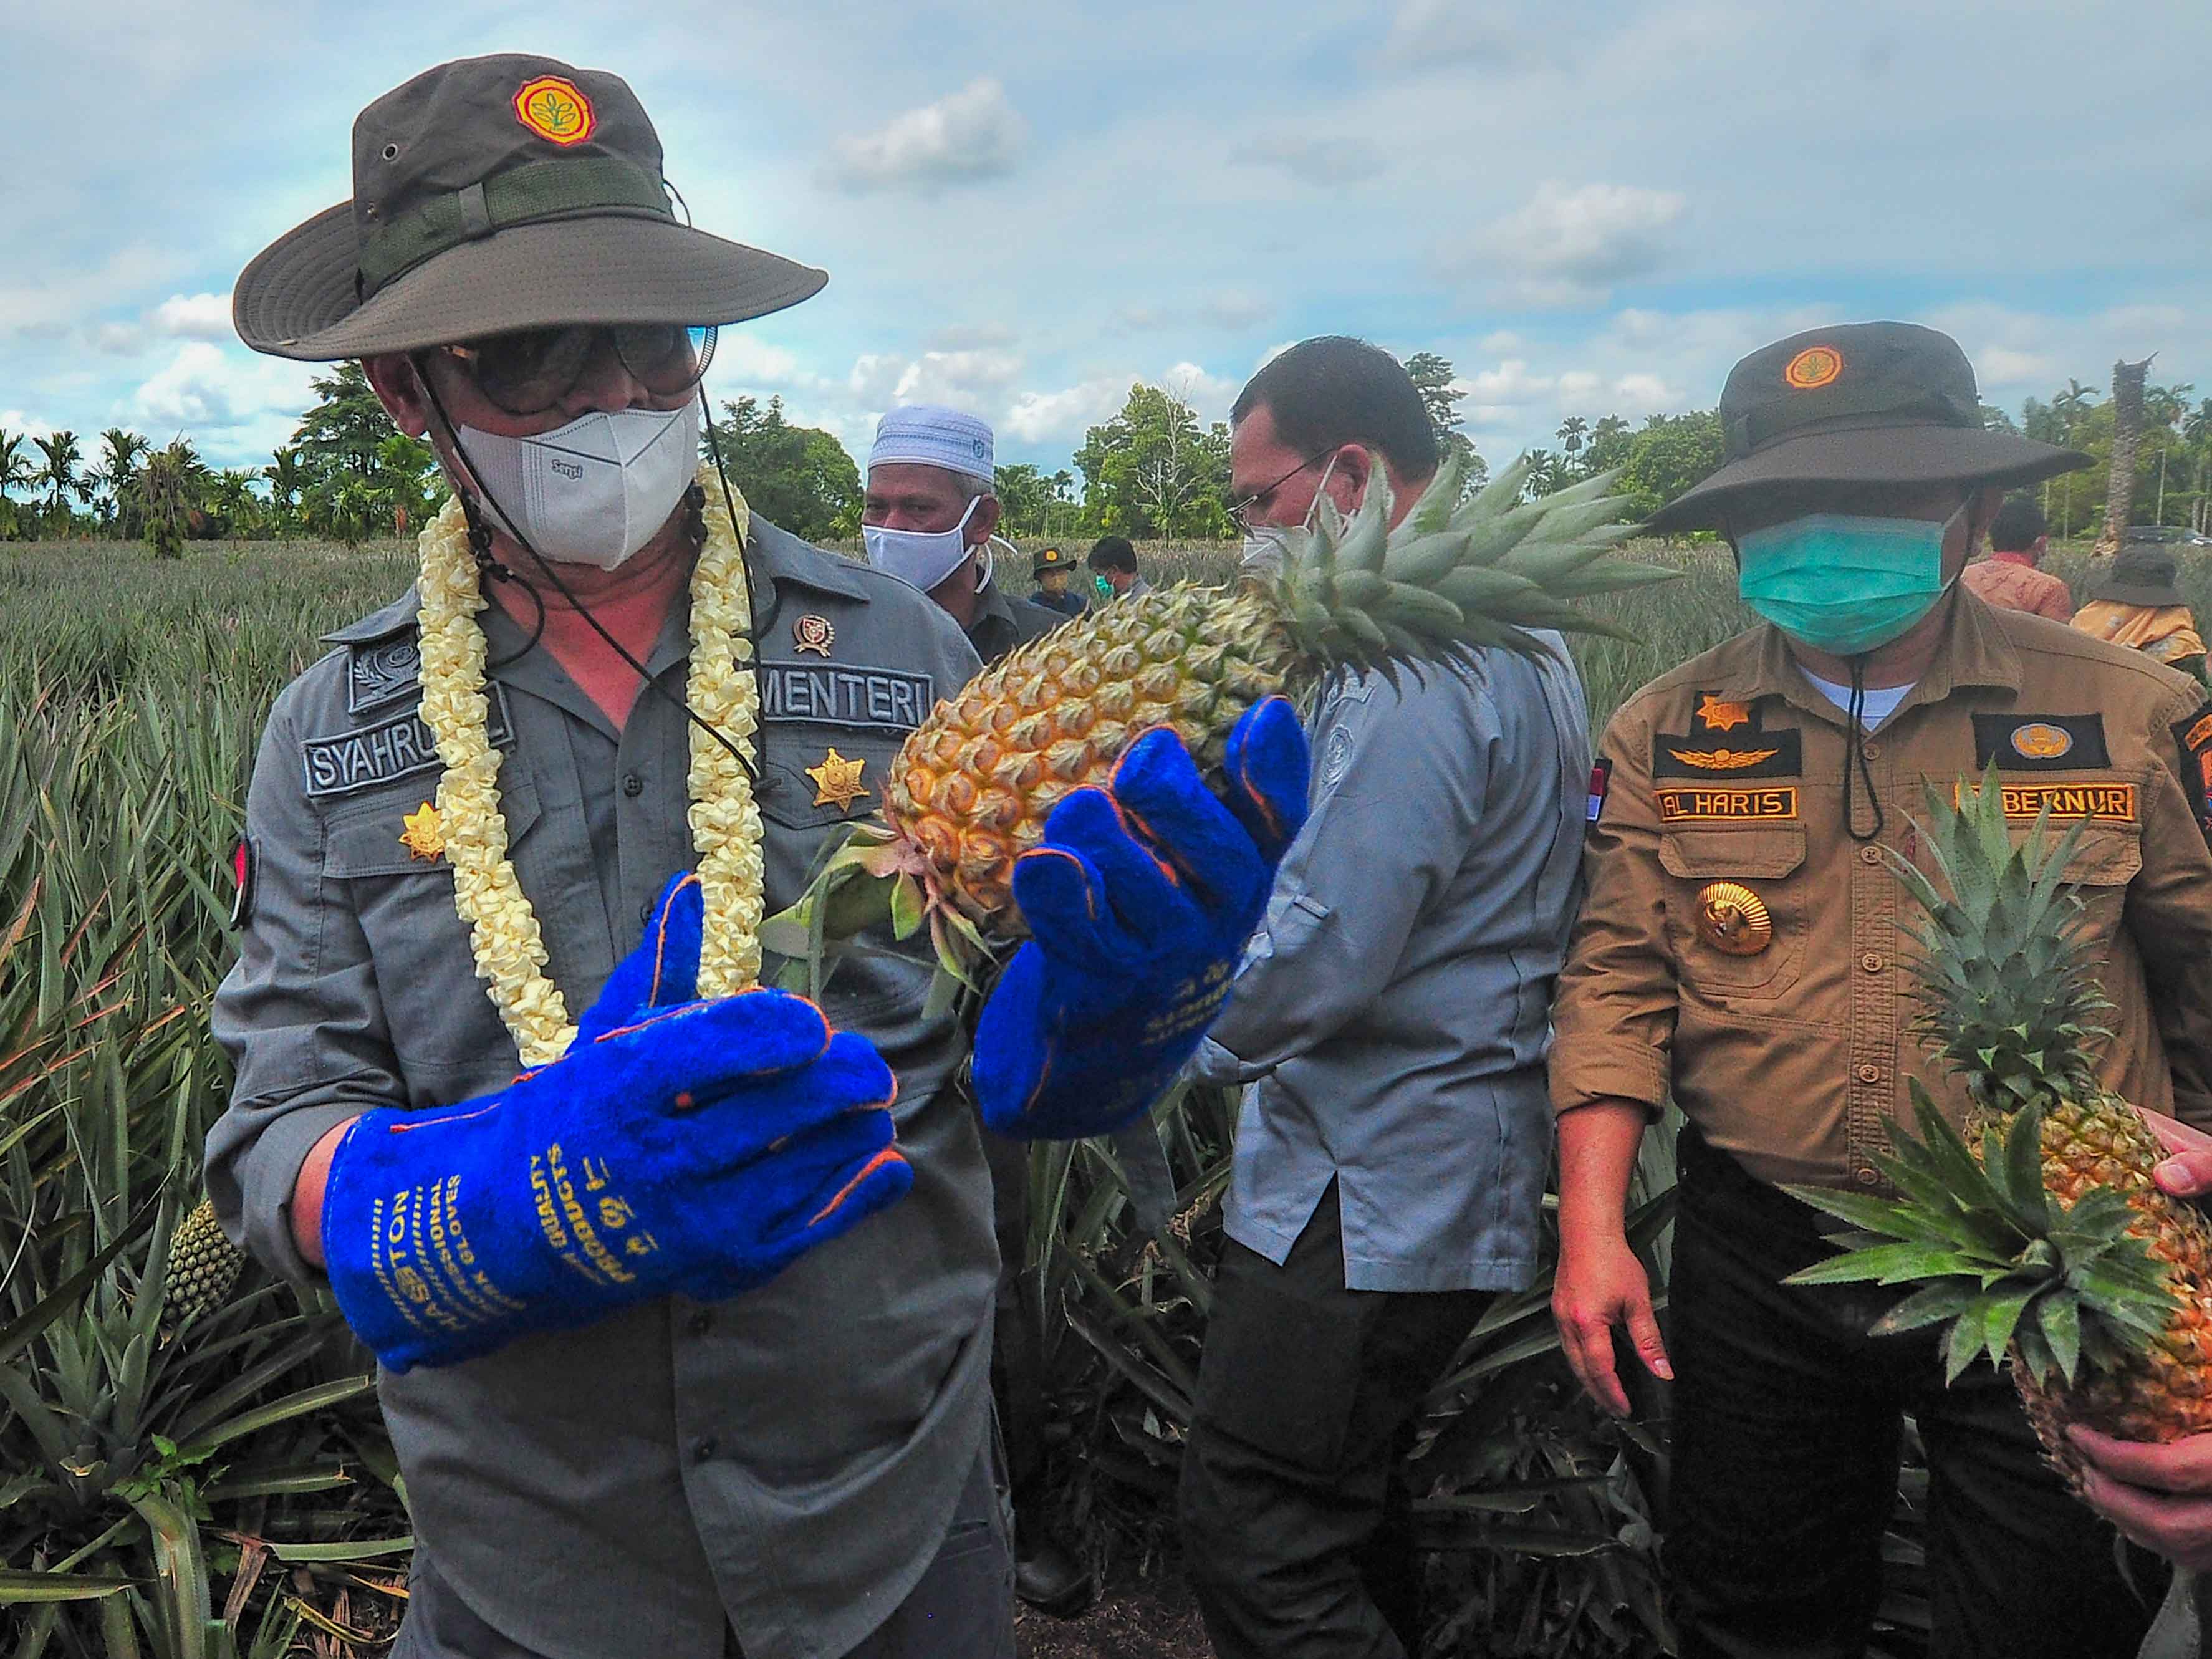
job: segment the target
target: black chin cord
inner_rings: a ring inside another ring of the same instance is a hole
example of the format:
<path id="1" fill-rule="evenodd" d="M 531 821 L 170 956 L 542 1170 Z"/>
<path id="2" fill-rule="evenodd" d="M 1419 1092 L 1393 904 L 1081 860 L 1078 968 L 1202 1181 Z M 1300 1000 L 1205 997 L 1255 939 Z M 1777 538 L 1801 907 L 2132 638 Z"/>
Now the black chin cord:
<path id="1" fill-rule="evenodd" d="M 1886 826 L 1886 817 L 1866 756 L 1865 700 L 1865 656 L 1858 655 L 1850 658 L 1850 699 L 1846 712 L 1847 746 L 1843 771 L 1842 805 L 1848 835 L 1855 842 L 1866 842 L 1879 839 Z M 1856 824 L 1853 796 L 1855 769 L 1864 786 L 1875 817 L 1871 829 L 1862 834 Z"/>

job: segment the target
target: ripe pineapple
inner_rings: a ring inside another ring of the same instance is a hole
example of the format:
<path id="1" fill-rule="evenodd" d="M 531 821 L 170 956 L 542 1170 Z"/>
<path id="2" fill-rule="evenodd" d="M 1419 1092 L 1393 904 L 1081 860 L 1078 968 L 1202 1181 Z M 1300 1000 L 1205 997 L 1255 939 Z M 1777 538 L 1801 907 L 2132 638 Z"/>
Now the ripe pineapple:
<path id="1" fill-rule="evenodd" d="M 1024 929 L 1010 890 L 1014 859 L 1039 842 L 1052 807 L 1077 787 L 1104 784 L 1122 751 L 1147 729 L 1172 726 L 1206 771 L 1218 768 L 1230 728 L 1249 707 L 1273 694 L 1301 695 L 1340 666 L 1398 671 L 1468 645 L 1534 649 L 1529 628 L 1621 633 L 1569 602 L 1679 574 L 1607 556 L 1625 533 L 1610 473 L 1529 503 L 1518 502 L 1528 467 L 1517 464 L 1462 505 L 1461 465 L 1449 462 L 1396 532 L 1388 530 L 1392 495 L 1378 465 L 1360 511 L 1347 523 L 1325 501 L 1319 527 L 1293 540 L 1280 575 L 1219 590 L 1183 584 L 1105 605 L 1010 654 L 939 707 L 909 738 L 892 766 L 881 822 L 861 829 L 800 902 L 769 925 L 770 948 L 818 963 L 826 942 L 848 937 L 889 910 L 902 938 L 930 922 L 946 971 L 961 976 Z"/>
<path id="2" fill-rule="evenodd" d="M 2106 1003 L 2096 986 L 2079 900 L 2063 878 L 2081 829 L 2050 845 L 2046 815 L 2015 848 L 1993 769 L 1979 787 L 1962 787 L 1956 807 L 1930 789 L 1930 848 L 1949 896 L 1899 858 L 1889 861 L 1922 906 L 1919 1031 L 1965 1084 L 1971 1101 L 1967 1136 L 1951 1127 L 1916 1080 L 1912 1089 L 1920 1138 L 1892 1129 L 1898 1156 L 1882 1162 L 1903 1197 L 1894 1201 L 1802 1187 L 1796 1195 L 1861 1229 L 1844 1239 L 1850 1253 L 1797 1274 L 1792 1282 L 1923 1283 L 1875 1327 L 1881 1332 L 1950 1322 L 1946 1364 L 1953 1379 L 1984 1352 L 1995 1363 L 2007 1354 L 2032 1420 L 2051 1460 L 2078 1485 L 2081 1467 L 2063 1433 L 2076 1422 L 2122 1438 L 2161 1442 L 2212 1429 L 2212 1226 L 2193 1206 L 2158 1191 L 2149 1174 L 2164 1153 L 2133 1106 L 2098 1085 L 2091 1063 Z"/>
<path id="3" fill-rule="evenodd" d="M 170 1243 L 161 1323 L 165 1333 L 173 1332 L 224 1304 L 239 1277 L 246 1257 L 222 1230 L 210 1200 L 204 1197 L 177 1226 Z"/>

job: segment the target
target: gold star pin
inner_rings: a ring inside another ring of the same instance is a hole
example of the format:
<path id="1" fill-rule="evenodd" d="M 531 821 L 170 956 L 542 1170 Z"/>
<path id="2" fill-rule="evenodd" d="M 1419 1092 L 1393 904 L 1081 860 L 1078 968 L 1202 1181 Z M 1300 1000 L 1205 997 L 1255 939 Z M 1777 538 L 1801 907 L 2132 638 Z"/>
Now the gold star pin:
<path id="1" fill-rule="evenodd" d="M 848 808 L 854 800 L 871 795 L 861 781 L 866 763 L 865 757 L 848 760 L 831 746 L 819 766 L 805 769 L 806 775 L 815 781 L 818 789 L 814 805 L 834 805 L 842 810 Z"/>
<path id="2" fill-rule="evenodd" d="M 433 862 L 444 854 L 446 844 L 439 814 L 434 804 L 425 801 L 417 811 L 404 815 L 404 831 L 398 839 L 409 850 L 413 858 Z"/>

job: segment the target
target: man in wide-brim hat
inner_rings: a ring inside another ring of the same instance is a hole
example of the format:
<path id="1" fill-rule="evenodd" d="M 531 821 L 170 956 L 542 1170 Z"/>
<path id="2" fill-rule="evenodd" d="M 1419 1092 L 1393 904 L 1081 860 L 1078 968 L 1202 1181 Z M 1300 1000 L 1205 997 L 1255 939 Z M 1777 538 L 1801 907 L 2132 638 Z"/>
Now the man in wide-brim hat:
<path id="1" fill-rule="evenodd" d="M 2106 569 L 2090 583 L 2088 600 L 2074 617 L 2072 626 L 2090 636 L 2137 651 L 2203 680 L 2205 676 L 2206 648 L 2188 601 L 2178 586 L 2178 562 L 2170 550 L 2152 544 L 2124 543 Z"/>
<path id="2" fill-rule="evenodd" d="M 1590 890 L 1555 1000 L 1551 1088 L 1559 1132 L 1561 1253 L 1553 1305 L 1568 1359 L 1595 1398 L 1617 1413 L 1632 1409 L 1613 1340 L 1624 1325 L 1642 1370 L 1672 1379 L 1673 1449 L 1664 1564 L 1684 1657 L 1861 1654 L 1881 1599 L 1882 1534 L 1895 1503 L 1901 1417 L 1913 1415 L 1932 1472 L 1928 1545 L 1936 1654 L 2055 1659 L 2131 1653 L 2148 1616 L 2113 1566 L 2110 1534 L 2046 1467 L 2010 1378 L 1984 1365 L 1948 1387 L 1936 1328 L 1874 1338 L 1871 1323 L 1906 1291 L 1782 1283 L 1834 1251 L 1824 1218 L 1782 1188 L 1796 1183 L 1878 1193 L 1892 1119 L 1911 1121 L 1910 1079 L 1962 1121 L 1965 1091 L 1920 1042 L 1903 892 L 1885 856 L 1917 857 L 1924 788 L 1996 771 L 2022 830 L 2044 803 L 2094 802 L 2076 869 L 2113 1035 L 2097 1060 L 2100 1084 L 2146 1106 L 2212 1125 L 2212 860 L 2204 833 L 2212 708 L 2189 678 L 2042 617 L 1990 607 L 1956 580 L 2007 488 L 2085 464 L 2085 457 L 1982 428 L 1973 373 L 1954 342 L 1929 329 L 1890 322 L 1818 329 L 1762 348 L 1735 366 L 1721 398 L 1727 463 L 1651 520 L 1657 530 L 1714 530 L 1734 548 L 1742 598 L 1762 622 L 1629 697 L 1604 735 L 1586 866 Z M 1668 1331 L 1662 1340 L 1644 1267 L 1624 1235 L 1623 1207 L 1643 1129 L 1670 1097 L 1684 1112 Z"/>
<path id="3" fill-rule="evenodd" d="M 353 198 L 278 240 L 240 279 L 234 317 L 249 345 L 307 361 L 355 357 L 398 428 L 432 443 L 454 497 L 422 535 L 416 590 L 328 639 L 335 648 L 281 694 L 267 724 L 234 866 L 240 957 L 217 994 L 214 1028 L 238 1066 L 233 1103 L 209 1139 L 207 1182 L 227 1229 L 291 1279 L 326 1279 L 353 1331 L 373 1349 L 417 1540 L 398 1655 L 474 1659 L 1011 1657 L 1011 1565 L 988 1380 L 996 1252 L 975 1120 L 947 1087 L 969 1045 L 920 951 L 881 932 L 811 1001 L 762 988 L 761 917 L 794 901 L 824 843 L 876 805 L 904 737 L 978 665 L 957 626 L 912 586 L 808 546 L 757 516 L 696 446 L 712 328 L 793 304 L 822 287 L 823 272 L 686 227 L 671 210 L 654 129 L 622 79 L 538 58 L 505 55 L 440 65 L 374 102 L 355 125 Z M 1210 1013 L 1177 988 L 1224 984 L 1304 800 L 1304 739 L 1279 702 L 1239 726 L 1249 787 L 1217 804 L 1170 732 L 1132 745 L 1112 789 L 1073 793 L 1035 855 L 1012 874 L 1031 932 L 981 1013 L 973 1072 L 985 1121 L 1009 1135 L 1077 1137 L 1139 1113 L 1201 1037 Z M 1112 1044 L 1126 1085 L 1111 1101 L 1070 1096 L 1118 1032 L 1158 1026 L 1152 1073 Z"/>

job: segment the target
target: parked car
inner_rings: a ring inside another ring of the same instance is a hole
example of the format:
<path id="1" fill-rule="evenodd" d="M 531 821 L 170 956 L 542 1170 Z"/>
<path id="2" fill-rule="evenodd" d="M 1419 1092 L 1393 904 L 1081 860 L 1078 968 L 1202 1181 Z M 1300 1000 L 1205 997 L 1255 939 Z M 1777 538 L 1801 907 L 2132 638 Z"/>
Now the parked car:
<path id="1" fill-rule="evenodd" d="M 2212 537 L 2181 526 L 2130 526 L 2124 532 L 2123 543 L 2155 544 L 2174 549 L 2212 549 Z"/>

